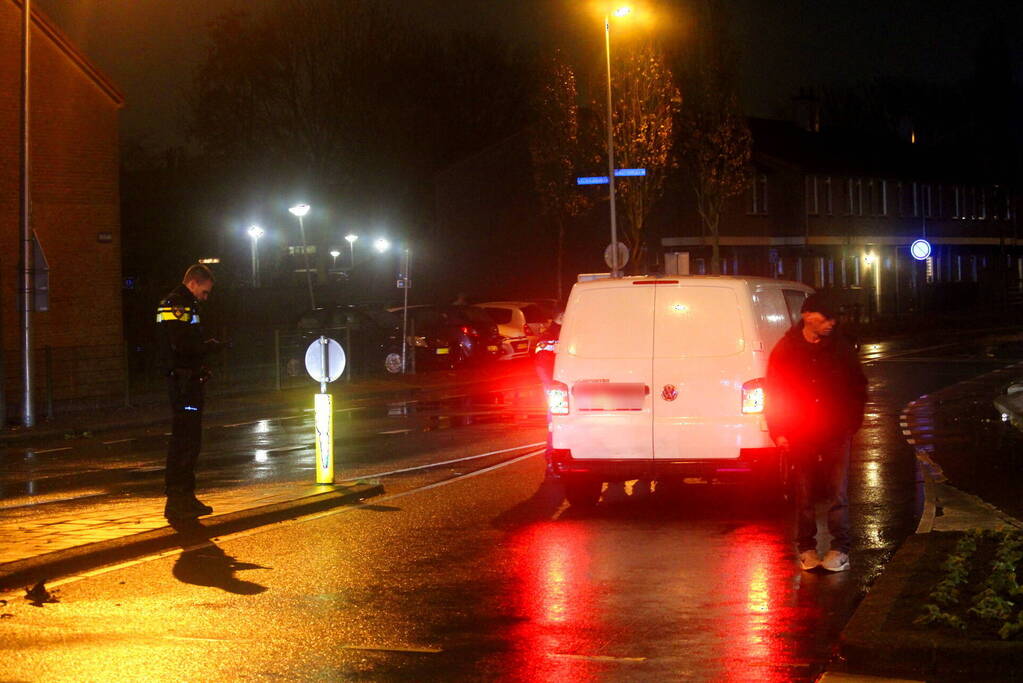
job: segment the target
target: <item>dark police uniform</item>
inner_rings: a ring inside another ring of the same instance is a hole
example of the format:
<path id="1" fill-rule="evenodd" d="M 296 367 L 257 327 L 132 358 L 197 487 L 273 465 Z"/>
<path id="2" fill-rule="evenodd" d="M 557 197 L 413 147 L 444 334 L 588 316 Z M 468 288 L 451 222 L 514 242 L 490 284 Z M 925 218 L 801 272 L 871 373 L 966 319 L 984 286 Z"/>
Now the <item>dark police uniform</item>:
<path id="1" fill-rule="evenodd" d="M 180 284 L 159 303 L 156 314 L 157 330 L 162 371 L 166 374 L 172 414 L 172 433 L 167 456 L 165 477 L 167 500 L 165 515 L 168 519 L 185 519 L 211 513 L 212 509 L 195 499 L 195 469 L 201 445 L 202 416 L 204 404 L 204 386 L 210 374 L 204 363 L 205 355 L 220 345 L 214 340 L 206 340 L 201 323 L 199 303 L 184 284 Z"/>

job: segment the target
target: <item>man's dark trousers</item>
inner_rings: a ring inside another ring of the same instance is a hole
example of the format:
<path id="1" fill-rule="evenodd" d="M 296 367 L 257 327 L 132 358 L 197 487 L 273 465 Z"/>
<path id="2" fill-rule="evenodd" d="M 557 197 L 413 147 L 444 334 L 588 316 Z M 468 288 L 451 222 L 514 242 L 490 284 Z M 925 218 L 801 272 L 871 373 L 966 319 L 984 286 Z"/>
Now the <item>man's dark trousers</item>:
<path id="1" fill-rule="evenodd" d="M 195 470 L 201 447 L 202 425 L 202 417 L 204 402 L 203 387 L 198 377 L 190 375 L 186 377 L 172 375 L 168 380 L 169 397 L 172 409 L 172 433 L 168 450 L 165 476 L 166 492 L 170 496 L 187 496 L 194 495 L 196 481 Z"/>
<path id="2" fill-rule="evenodd" d="M 797 517 L 796 543 L 800 552 L 817 548 L 816 539 L 817 526 L 815 504 L 816 500 L 823 500 L 827 507 L 827 527 L 832 537 L 831 548 L 849 554 L 851 544 L 848 491 L 848 474 L 850 455 L 850 438 L 845 435 L 817 445 L 792 445 L 793 479 Z M 816 480 L 822 488 L 821 497 L 814 496 L 814 484 Z"/>

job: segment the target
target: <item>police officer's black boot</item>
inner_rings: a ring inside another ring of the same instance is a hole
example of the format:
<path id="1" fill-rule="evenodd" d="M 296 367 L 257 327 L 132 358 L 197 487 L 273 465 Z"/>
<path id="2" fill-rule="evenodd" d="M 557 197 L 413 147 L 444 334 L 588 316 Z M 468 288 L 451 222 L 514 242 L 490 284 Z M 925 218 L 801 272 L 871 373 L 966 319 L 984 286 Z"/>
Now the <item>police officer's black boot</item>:
<path id="1" fill-rule="evenodd" d="M 203 516 L 213 514 L 213 508 L 210 506 L 205 504 L 198 500 L 193 492 L 188 494 L 190 505 L 195 512 L 196 516 Z"/>
<path id="2" fill-rule="evenodd" d="M 193 492 L 168 491 L 164 514 L 168 520 L 189 520 L 213 513 L 212 507 L 203 504 L 196 498 Z"/>

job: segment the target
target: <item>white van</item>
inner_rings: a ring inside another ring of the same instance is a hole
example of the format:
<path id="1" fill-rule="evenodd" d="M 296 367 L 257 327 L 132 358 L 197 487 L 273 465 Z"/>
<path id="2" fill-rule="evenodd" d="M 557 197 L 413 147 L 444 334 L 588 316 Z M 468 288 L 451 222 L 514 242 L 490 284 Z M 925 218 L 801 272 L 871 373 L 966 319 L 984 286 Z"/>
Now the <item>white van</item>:
<path id="1" fill-rule="evenodd" d="M 551 413 L 551 462 L 563 481 L 569 503 L 586 506 L 596 504 L 604 481 L 690 477 L 718 478 L 749 474 L 773 480 L 782 469 L 763 417 L 765 368 L 773 346 L 799 318 L 802 301 L 815 290 L 797 282 L 737 276 L 648 276 L 581 280 L 573 286 L 566 308 L 548 403 Z"/>

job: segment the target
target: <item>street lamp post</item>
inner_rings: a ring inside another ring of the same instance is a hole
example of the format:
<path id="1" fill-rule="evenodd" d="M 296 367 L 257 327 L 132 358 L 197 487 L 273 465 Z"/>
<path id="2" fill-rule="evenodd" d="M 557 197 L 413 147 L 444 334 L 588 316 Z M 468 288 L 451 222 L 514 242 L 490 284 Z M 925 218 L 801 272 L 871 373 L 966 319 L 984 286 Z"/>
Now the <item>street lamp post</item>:
<path id="1" fill-rule="evenodd" d="M 407 245 L 404 249 L 404 263 L 398 279 L 398 286 L 403 289 L 402 328 L 402 349 L 401 354 L 402 374 L 408 374 L 407 354 L 408 336 L 407 330 L 408 322 L 408 293 L 411 284 L 410 275 L 410 263 L 411 251 Z M 392 244 L 385 238 L 378 238 L 374 243 L 374 248 L 381 254 L 387 252 Z"/>
<path id="2" fill-rule="evenodd" d="M 292 214 L 297 216 L 299 221 L 304 261 L 305 271 L 311 306 L 315 311 L 315 300 L 310 272 L 306 239 L 304 229 L 303 217 L 309 213 L 310 205 L 302 203 L 292 206 L 289 210 Z"/>
<path id="3" fill-rule="evenodd" d="M 357 235 L 350 233 L 343 238 L 348 242 L 350 249 L 350 267 L 354 269 L 354 244 L 358 237 Z"/>
<path id="4" fill-rule="evenodd" d="M 612 277 L 620 277 L 618 258 L 616 216 L 615 191 L 614 169 L 615 171 L 613 132 L 613 115 L 611 69 L 610 44 L 610 15 L 605 15 L 605 50 L 607 73 L 607 138 L 609 196 L 610 214 Z M 631 10 L 627 7 L 621 7 L 612 14 L 619 17 L 627 15 Z"/>
<path id="5" fill-rule="evenodd" d="M 336 270 L 336 258 L 340 255 L 340 251 L 336 249 L 333 249 L 329 252 L 332 257 L 333 261 L 332 262 L 332 270 Z"/>
<path id="6" fill-rule="evenodd" d="M 259 282 L 258 246 L 257 245 L 259 238 L 264 235 L 264 230 L 259 225 L 251 225 L 248 230 L 248 234 L 251 239 L 252 265 L 252 275 L 253 287 L 258 288 Z"/>

